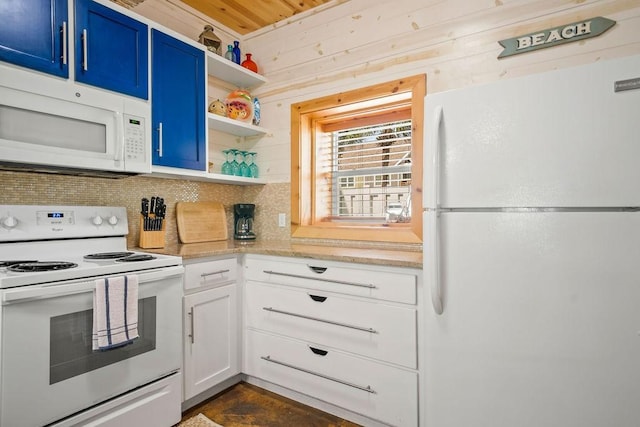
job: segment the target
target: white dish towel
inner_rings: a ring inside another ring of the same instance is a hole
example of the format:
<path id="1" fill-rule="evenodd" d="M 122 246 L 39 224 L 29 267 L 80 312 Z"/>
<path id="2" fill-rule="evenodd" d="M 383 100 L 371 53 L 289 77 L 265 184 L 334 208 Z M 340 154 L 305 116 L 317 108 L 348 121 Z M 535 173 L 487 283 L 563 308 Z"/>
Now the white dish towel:
<path id="1" fill-rule="evenodd" d="M 127 275 L 96 280 L 96 285 L 94 290 L 93 311 L 93 350 L 106 350 L 123 346 L 128 344 L 138 337 L 138 275 Z"/>

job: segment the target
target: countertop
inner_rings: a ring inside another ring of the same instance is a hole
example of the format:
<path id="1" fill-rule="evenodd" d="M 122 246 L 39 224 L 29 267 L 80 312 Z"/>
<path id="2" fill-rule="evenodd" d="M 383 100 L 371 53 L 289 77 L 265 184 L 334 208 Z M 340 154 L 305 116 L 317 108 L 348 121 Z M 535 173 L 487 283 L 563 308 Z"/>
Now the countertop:
<path id="1" fill-rule="evenodd" d="M 317 245 L 305 243 L 299 243 L 288 241 L 262 241 L 244 242 L 233 240 L 224 241 L 168 245 L 164 248 L 158 249 L 149 249 L 133 248 L 140 251 L 170 255 L 180 256 L 185 260 L 240 253 L 308 258 L 336 261 L 422 269 L 422 252 L 418 249 L 393 249 L 376 247 L 332 245 Z"/>

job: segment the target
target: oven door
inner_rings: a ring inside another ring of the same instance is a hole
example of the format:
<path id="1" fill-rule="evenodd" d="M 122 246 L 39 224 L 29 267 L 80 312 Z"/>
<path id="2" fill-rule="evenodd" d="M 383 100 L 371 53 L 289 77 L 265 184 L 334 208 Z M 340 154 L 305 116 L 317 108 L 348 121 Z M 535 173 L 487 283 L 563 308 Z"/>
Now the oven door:
<path id="1" fill-rule="evenodd" d="M 183 266 L 176 266 L 139 272 L 138 338 L 130 345 L 106 351 L 92 351 L 93 293 L 95 281 L 71 281 L 2 290 L 1 345 L 0 426 L 36 426 L 53 422 L 179 370 L 181 363 L 181 306 Z"/>

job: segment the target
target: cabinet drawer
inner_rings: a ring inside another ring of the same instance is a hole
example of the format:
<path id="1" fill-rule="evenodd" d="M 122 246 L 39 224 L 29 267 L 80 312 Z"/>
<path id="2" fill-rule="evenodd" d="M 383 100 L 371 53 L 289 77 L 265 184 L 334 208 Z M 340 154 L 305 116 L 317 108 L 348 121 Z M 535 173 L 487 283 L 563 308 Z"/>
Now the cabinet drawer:
<path id="1" fill-rule="evenodd" d="M 416 293 L 417 279 L 415 274 L 376 268 L 368 266 L 356 266 L 345 263 L 339 263 L 314 260 L 297 260 L 289 258 L 273 258 L 248 256 L 246 262 L 246 277 L 250 280 L 316 289 L 410 304 L 416 304 Z"/>
<path id="2" fill-rule="evenodd" d="M 187 264 L 185 266 L 184 286 L 186 290 L 209 287 L 236 281 L 237 273 L 237 261 L 235 257 L 224 259 Z"/>
<path id="3" fill-rule="evenodd" d="M 246 340 L 245 367 L 246 373 L 305 394 L 395 426 L 416 426 L 418 409 L 417 398 L 417 373 L 381 364 L 344 353 L 305 342 L 253 331 L 247 331 Z"/>
<path id="4" fill-rule="evenodd" d="M 275 286 L 247 281 L 245 293 L 247 326 L 318 343 L 335 348 L 412 368 L 417 367 L 416 333 L 416 310 L 412 308 L 400 307 L 316 291 Z"/>

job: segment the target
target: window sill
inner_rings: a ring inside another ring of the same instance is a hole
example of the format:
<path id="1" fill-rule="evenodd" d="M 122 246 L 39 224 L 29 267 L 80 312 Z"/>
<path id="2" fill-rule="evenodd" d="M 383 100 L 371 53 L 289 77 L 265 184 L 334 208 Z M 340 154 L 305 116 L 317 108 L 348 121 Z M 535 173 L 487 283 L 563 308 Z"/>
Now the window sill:
<path id="1" fill-rule="evenodd" d="M 312 225 L 298 226 L 292 225 L 292 229 L 291 234 L 292 238 L 323 239 L 366 241 L 397 243 L 422 243 L 422 237 L 420 231 L 408 225 L 404 225 L 392 224 L 388 226 L 378 225 L 354 226 L 339 226 L 332 224 L 325 225 Z"/>

